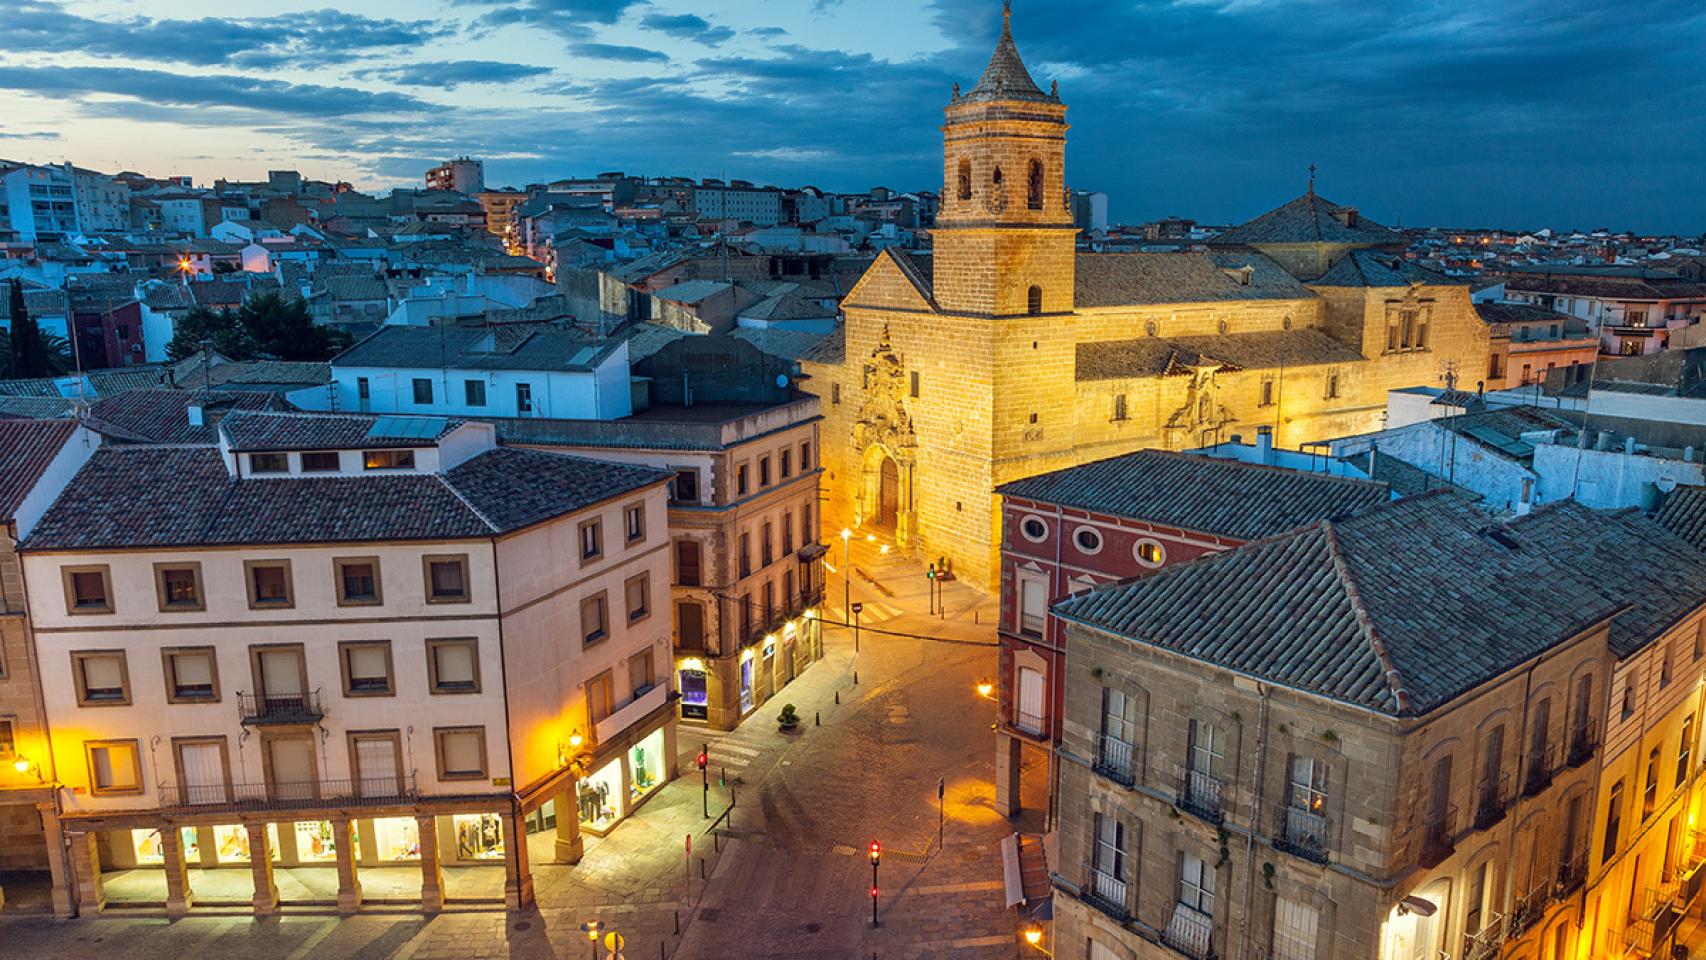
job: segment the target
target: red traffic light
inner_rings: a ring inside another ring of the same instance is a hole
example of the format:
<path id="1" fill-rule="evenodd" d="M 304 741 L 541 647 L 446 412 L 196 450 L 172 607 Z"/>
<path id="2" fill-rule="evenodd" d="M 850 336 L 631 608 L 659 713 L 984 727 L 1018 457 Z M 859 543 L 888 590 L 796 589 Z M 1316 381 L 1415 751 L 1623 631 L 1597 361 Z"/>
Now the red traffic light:
<path id="1" fill-rule="evenodd" d="M 701 770 L 707 769 L 709 756 L 704 752 L 699 752 L 696 757 L 696 761 L 697 767 Z"/>
<path id="2" fill-rule="evenodd" d="M 871 858 L 874 862 L 879 859 L 881 850 L 879 842 L 873 840 L 870 844 L 869 849 Z"/>
<path id="3" fill-rule="evenodd" d="M 871 898 L 875 900 L 878 896 L 878 889 L 873 886 L 870 891 Z"/>

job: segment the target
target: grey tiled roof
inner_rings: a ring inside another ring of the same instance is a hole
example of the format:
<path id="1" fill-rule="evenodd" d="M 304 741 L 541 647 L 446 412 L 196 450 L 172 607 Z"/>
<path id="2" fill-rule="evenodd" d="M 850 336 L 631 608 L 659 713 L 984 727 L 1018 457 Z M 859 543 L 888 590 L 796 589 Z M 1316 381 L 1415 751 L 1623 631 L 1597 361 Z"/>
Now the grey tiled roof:
<path id="1" fill-rule="evenodd" d="M 1186 367 L 1214 362 L 1228 369 L 1248 370 L 1329 365 L 1362 361 L 1361 353 L 1314 329 L 1299 329 L 1170 338 L 1147 337 L 1130 340 L 1081 343 L 1077 344 L 1075 378 L 1081 381 L 1154 377 L 1185 372 Z"/>
<path id="2" fill-rule="evenodd" d="M 1198 302 L 1287 299 L 1310 300 L 1315 295 L 1272 260 L 1254 250 L 1221 250 L 1208 252 L 1116 253 L 1078 253 L 1075 265 L 1075 304 L 1079 308 Z"/>
<path id="3" fill-rule="evenodd" d="M 81 549 L 465 539 L 495 536 L 663 481 L 668 475 L 651 469 L 525 450 L 493 449 L 441 475 L 425 474 L 322 478 L 232 479 L 216 446 L 198 446 L 103 447 L 94 454 L 39 523 L 23 549 Z"/>
<path id="4" fill-rule="evenodd" d="M 225 416 L 219 423 L 219 429 L 232 450 L 240 452 L 265 451 L 402 448 L 430 446 L 438 439 L 462 425 L 464 421 L 441 417 L 379 416 L 341 414 L 258 412 L 236 411 Z M 390 422 L 400 422 L 419 426 L 423 430 L 419 436 L 375 436 L 370 433 L 381 419 Z"/>
<path id="5" fill-rule="evenodd" d="M 1706 487 L 1696 486 L 1679 486 L 1667 494 L 1654 519 L 1673 533 L 1699 550 L 1706 551 Z"/>
<path id="6" fill-rule="evenodd" d="M 1058 99 L 1042 92 L 1037 86 L 1022 62 L 1012 38 L 1010 26 L 1010 10 L 1004 17 L 1002 32 L 991 58 L 977 84 L 959 100 L 972 102 L 1017 100 L 1053 102 Z"/>
<path id="7" fill-rule="evenodd" d="M 205 416 L 202 426 L 191 425 L 187 409 L 194 403 L 201 403 L 215 413 L 233 410 L 278 410 L 286 406 L 275 394 L 258 392 L 212 392 L 165 389 L 133 389 L 100 399 L 91 406 L 87 418 L 88 425 L 112 439 L 138 443 L 174 444 L 189 443 L 211 443 L 215 438 L 214 416 Z"/>
<path id="8" fill-rule="evenodd" d="M 1337 261 L 1319 278 L 1310 282 L 1316 286 L 1357 287 L 1406 287 L 1413 283 L 1432 285 L 1462 285 L 1445 275 L 1418 265 L 1398 255 L 1380 251 L 1363 249 L 1351 251 Z"/>
<path id="9" fill-rule="evenodd" d="M 1185 656 L 1386 714 L 1400 716 L 1426 714 L 1624 609 L 1626 603 L 1569 560 L 1542 548 L 1565 527 L 1616 542 L 1626 535 L 1595 513 L 1564 501 L 1506 528 L 1507 545 L 1489 535 L 1490 518 L 1459 498 L 1436 494 L 1397 501 L 1340 521 L 1320 521 L 1294 531 L 1062 601 L 1054 607 L 1059 616 Z"/>
<path id="10" fill-rule="evenodd" d="M 1531 304 L 1509 303 L 1492 301 L 1474 303 L 1477 314 L 1482 321 L 1491 324 L 1502 323 L 1547 322 L 1567 323 L 1574 318 L 1550 309 Z"/>
<path id="11" fill-rule="evenodd" d="M 814 355 L 825 339 L 833 335 L 785 329 L 768 329 L 739 327 L 729 333 L 731 337 L 745 341 L 763 352 L 772 356 L 793 360 Z"/>
<path id="12" fill-rule="evenodd" d="M 1386 484 L 1181 453 L 1146 450 L 1006 483 L 997 489 L 999 494 L 1248 541 L 1288 531 L 1312 521 L 1345 515 L 1387 501 L 1391 495 Z"/>
<path id="13" fill-rule="evenodd" d="M 1356 227 L 1348 226 L 1336 215 L 1347 209 L 1322 198 L 1312 191 L 1249 221 L 1217 235 L 1211 242 L 1215 244 L 1292 244 L 1307 243 L 1352 244 L 1373 246 L 1404 243 L 1404 237 L 1400 234 L 1359 214 Z"/>
<path id="14" fill-rule="evenodd" d="M 10 519 L 77 427 L 72 420 L 0 420 L 0 520 Z"/>
<path id="15" fill-rule="evenodd" d="M 514 323 L 486 327 L 385 325 L 332 360 L 335 367 L 384 367 L 410 369 L 499 370 L 528 371 L 586 371 L 596 368 L 621 341 L 593 338 L 537 324 Z"/>

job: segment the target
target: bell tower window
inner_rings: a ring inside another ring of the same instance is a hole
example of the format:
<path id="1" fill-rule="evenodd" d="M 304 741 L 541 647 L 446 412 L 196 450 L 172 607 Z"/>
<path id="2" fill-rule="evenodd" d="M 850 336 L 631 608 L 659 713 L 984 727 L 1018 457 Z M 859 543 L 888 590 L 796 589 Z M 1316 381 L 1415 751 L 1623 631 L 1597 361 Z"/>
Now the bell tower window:
<path id="1" fill-rule="evenodd" d="M 1034 159 L 1029 162 L 1027 189 L 1027 203 L 1030 210 L 1041 210 L 1044 206 L 1044 174 L 1042 162 Z"/>
<path id="2" fill-rule="evenodd" d="M 1035 285 L 1031 285 L 1028 290 L 1028 313 L 1032 315 L 1038 315 L 1042 313 L 1043 309 L 1043 300 L 1042 287 Z"/>
<path id="3" fill-rule="evenodd" d="M 972 196 L 972 180 L 971 165 L 968 159 L 960 159 L 958 166 L 958 185 L 957 196 L 959 200 L 970 200 Z"/>

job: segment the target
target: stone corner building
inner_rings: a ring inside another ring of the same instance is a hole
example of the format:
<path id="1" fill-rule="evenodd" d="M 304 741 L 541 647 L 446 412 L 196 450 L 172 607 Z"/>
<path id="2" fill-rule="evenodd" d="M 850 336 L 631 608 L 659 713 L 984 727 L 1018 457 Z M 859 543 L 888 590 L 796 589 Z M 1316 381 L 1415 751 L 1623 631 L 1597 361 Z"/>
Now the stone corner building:
<path id="1" fill-rule="evenodd" d="M 994 487 L 1008 481 L 1142 448 L 1187 449 L 1268 425 L 1283 446 L 1375 428 L 1389 388 L 1439 383 L 1486 368 L 1489 341 L 1464 288 L 1405 262 L 1402 235 L 1310 192 L 1226 234 L 1207 252 L 1104 254 L 1078 251 L 1065 177 L 1066 105 L 1035 84 L 1020 59 L 1007 25 L 977 86 L 954 94 L 945 111 L 943 204 L 928 257 L 891 250 L 881 254 L 845 299 L 843 331 L 802 362 L 812 388 L 824 400 L 823 461 L 827 475 L 826 523 L 880 529 L 903 549 L 931 560 L 945 557 L 963 580 L 995 587 L 999 541 Z"/>

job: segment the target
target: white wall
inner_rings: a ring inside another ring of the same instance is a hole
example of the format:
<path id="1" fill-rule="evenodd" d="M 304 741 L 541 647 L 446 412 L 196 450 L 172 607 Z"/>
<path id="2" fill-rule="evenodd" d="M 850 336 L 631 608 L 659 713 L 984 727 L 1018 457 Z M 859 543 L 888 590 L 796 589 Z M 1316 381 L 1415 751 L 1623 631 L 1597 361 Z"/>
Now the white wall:
<path id="1" fill-rule="evenodd" d="M 348 412 L 361 411 L 357 381 L 366 376 L 370 386 L 370 403 L 365 412 L 480 417 L 514 417 L 525 416 L 567 419 L 615 419 L 632 414 L 627 347 L 625 342 L 593 372 L 489 371 L 431 368 L 417 369 L 337 366 L 333 371 L 339 409 Z M 486 383 L 486 405 L 470 406 L 466 401 L 465 381 L 478 379 Z M 433 382 L 433 401 L 429 404 L 414 403 L 413 379 L 426 378 Z M 532 386 L 533 412 L 524 415 L 517 408 L 516 386 L 523 382 Z"/>
<path id="2" fill-rule="evenodd" d="M 1585 506 L 1600 509 L 1655 506 L 1659 483 L 1694 485 L 1706 484 L 1706 473 L 1701 464 L 1625 452 L 1621 445 L 1610 451 L 1580 450 L 1576 446 L 1544 445 L 1536 448 L 1534 464 L 1539 477 L 1538 487 L 1545 503 L 1573 495 Z"/>

